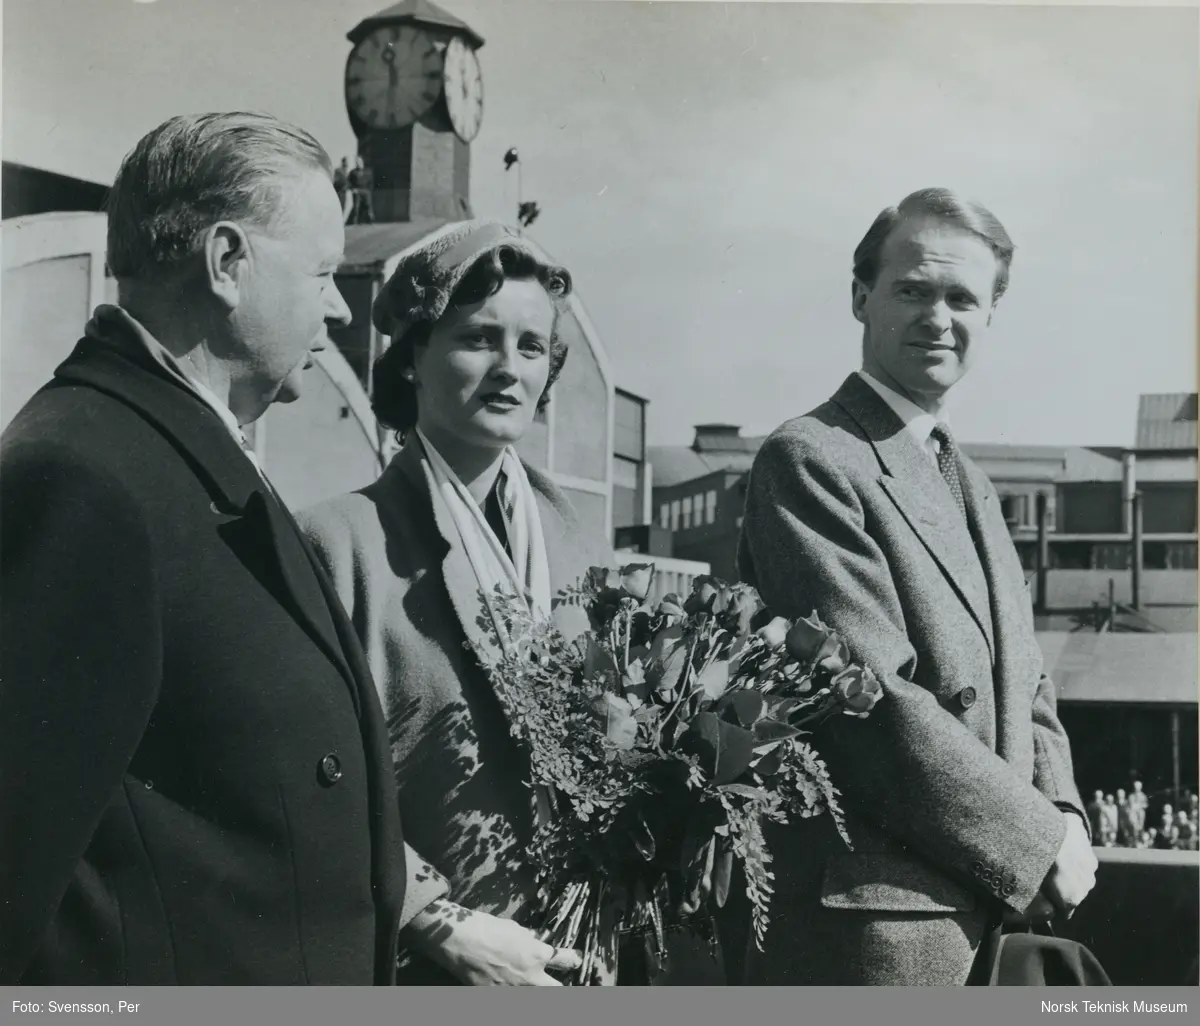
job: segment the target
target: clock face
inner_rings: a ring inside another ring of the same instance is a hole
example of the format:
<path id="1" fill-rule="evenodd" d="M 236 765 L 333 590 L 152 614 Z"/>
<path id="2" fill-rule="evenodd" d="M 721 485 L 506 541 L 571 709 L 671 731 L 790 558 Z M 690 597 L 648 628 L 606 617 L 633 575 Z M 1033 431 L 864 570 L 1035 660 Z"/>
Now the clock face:
<path id="1" fill-rule="evenodd" d="M 459 37 L 455 36 L 450 41 L 446 50 L 443 75 L 446 103 L 452 125 L 457 135 L 465 142 L 473 141 L 479 130 L 483 112 L 483 89 L 481 71 L 475 51 Z"/>
<path id="2" fill-rule="evenodd" d="M 441 94 L 443 61 L 440 52 L 428 35 L 411 25 L 392 25 L 378 28 L 358 43 L 352 52 L 347 63 L 345 85 L 348 107 L 371 128 L 401 128 L 418 120 L 431 108 Z"/>

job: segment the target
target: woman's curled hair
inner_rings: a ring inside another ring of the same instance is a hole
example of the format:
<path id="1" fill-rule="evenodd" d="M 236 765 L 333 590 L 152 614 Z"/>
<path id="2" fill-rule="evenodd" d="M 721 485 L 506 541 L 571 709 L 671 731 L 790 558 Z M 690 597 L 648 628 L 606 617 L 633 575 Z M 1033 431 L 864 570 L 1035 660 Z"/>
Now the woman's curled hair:
<path id="1" fill-rule="evenodd" d="M 451 289 L 440 288 L 435 281 L 436 267 L 399 268 L 376 300 L 372 319 L 381 331 L 399 330 L 373 368 L 372 410 L 380 424 L 404 436 L 417 424 L 417 388 L 404 374 L 413 367 L 415 348 L 428 343 L 433 327 L 452 308 L 481 303 L 498 292 L 507 280 L 537 280 L 547 292 L 554 308 L 555 328 L 550 339 L 548 380 L 536 408 L 542 411 L 549 401 L 550 390 L 564 366 L 568 348 L 558 336 L 557 327 L 562 301 L 573 288 L 569 273 L 563 268 L 545 264 L 524 248 L 502 244 L 480 255 Z"/>

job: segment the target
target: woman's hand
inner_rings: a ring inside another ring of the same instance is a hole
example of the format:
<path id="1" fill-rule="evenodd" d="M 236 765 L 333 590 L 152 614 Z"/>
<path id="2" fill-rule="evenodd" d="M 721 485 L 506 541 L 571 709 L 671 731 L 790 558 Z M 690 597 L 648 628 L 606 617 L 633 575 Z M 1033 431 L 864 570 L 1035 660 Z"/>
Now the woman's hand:
<path id="1" fill-rule="evenodd" d="M 511 920 L 472 910 L 440 898 L 432 902 L 410 922 L 402 933 L 406 945 L 426 955 L 467 985 L 563 986 L 546 971 L 578 969 L 582 961 L 578 951 L 556 949 L 540 940 L 533 932 Z"/>

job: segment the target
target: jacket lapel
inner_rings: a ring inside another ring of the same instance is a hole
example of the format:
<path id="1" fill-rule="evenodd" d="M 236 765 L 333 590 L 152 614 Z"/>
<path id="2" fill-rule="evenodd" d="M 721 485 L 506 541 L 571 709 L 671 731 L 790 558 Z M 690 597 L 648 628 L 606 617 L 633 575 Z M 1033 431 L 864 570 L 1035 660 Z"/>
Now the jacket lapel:
<path id="1" fill-rule="evenodd" d="M 147 357 L 144 362 L 136 360 L 127 353 L 90 338 L 83 338 L 69 357 L 55 372 L 55 379 L 67 384 L 84 384 L 107 394 L 131 407 L 168 439 L 205 483 L 221 512 L 240 514 L 251 495 L 262 487 L 262 480 L 220 419 L 203 401 L 170 378 Z"/>
<path id="2" fill-rule="evenodd" d="M 940 473 L 887 404 L 857 374 L 849 376 L 833 400 L 858 423 L 875 452 L 885 472 L 879 479 L 881 486 L 942 571 L 978 624 L 994 657 L 993 627 L 987 578 L 969 528 L 962 517 Z"/>
<path id="3" fill-rule="evenodd" d="M 987 581 L 995 630 L 995 662 L 1001 675 L 1009 675 L 1016 661 L 1014 647 L 1025 634 L 1009 628 L 1029 622 L 1032 614 L 1029 593 L 1012 548 L 1011 538 L 987 478 L 976 466 L 967 463 L 967 472 L 971 488 L 964 490 L 968 508 L 978 527 L 980 557 Z M 1004 706 L 1010 695 L 1022 693 L 1020 688 L 999 687 L 995 691 L 997 735 L 997 751 L 1004 757 L 1010 749 L 1006 726 L 1011 722 Z M 1006 564 L 1014 568 L 1014 572 L 1006 571 Z"/>
<path id="4" fill-rule="evenodd" d="M 401 451 L 394 459 L 385 474 L 399 473 L 404 475 L 409 483 L 428 504 L 437 530 L 446 547 L 442 562 L 443 579 L 454 612 L 472 649 L 485 664 L 498 658 L 501 651 L 495 638 L 492 624 L 481 599 L 478 582 L 457 528 L 443 502 L 439 500 L 432 475 L 422 459 L 419 443 L 414 434 L 409 437 Z"/>
<path id="5" fill-rule="evenodd" d="M 270 554 L 269 565 L 275 576 L 273 592 L 285 608 L 338 669 L 349 684 L 357 713 L 362 711 L 356 680 L 347 662 L 342 640 L 338 635 L 334 619 L 336 610 L 322 586 L 322 571 L 290 514 L 275 495 L 267 495 L 265 487 L 254 492 L 244 508 L 242 519 L 248 537 Z"/>
<path id="6" fill-rule="evenodd" d="M 352 686 L 356 708 L 359 703 L 357 688 L 334 624 L 334 613 L 322 588 L 321 573 L 289 513 L 255 469 L 219 418 L 205 403 L 160 371 L 147 357 L 145 362 L 96 340 L 84 338 L 55 374 L 62 383 L 87 385 L 118 399 L 139 413 L 169 440 L 203 481 L 213 498 L 212 509 L 217 516 L 230 517 L 218 529 L 247 565 L 334 664 Z"/>
<path id="7" fill-rule="evenodd" d="M 564 601 L 564 590 L 579 583 L 589 567 L 586 556 L 581 550 L 582 530 L 572 512 L 547 488 L 545 477 L 527 466 L 526 471 L 531 483 L 541 519 L 551 583 L 552 615 L 559 629 L 569 638 L 575 637 L 590 627 L 586 611 L 577 601 Z"/>
<path id="8" fill-rule="evenodd" d="M 456 527 L 444 503 L 436 500 L 432 476 L 426 468 L 414 439 L 407 442 L 385 473 L 402 473 L 429 504 L 436 527 L 446 547 L 442 563 L 443 577 L 450 601 L 468 642 L 485 665 L 497 659 L 501 652 L 494 635 L 494 627 L 480 597 L 478 582 Z M 552 598 L 583 575 L 587 568 L 578 564 L 578 526 L 547 488 L 545 476 L 526 466 L 540 514 L 549 567 Z M 570 637 L 587 628 L 586 614 L 580 607 L 554 601 L 553 616 L 560 629 Z"/>

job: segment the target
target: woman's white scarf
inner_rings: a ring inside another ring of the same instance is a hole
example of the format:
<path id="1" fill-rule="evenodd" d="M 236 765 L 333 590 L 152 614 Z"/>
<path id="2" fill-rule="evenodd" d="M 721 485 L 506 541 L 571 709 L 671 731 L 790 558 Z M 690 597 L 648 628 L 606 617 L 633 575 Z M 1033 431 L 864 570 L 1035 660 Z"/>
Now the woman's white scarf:
<path id="1" fill-rule="evenodd" d="M 541 522 L 533 490 L 519 458 L 511 446 L 504 449 L 496 488 L 506 529 L 511 557 L 489 524 L 483 510 L 457 475 L 418 427 L 416 432 L 437 493 L 435 500 L 443 503 L 457 532 L 482 594 L 486 598 L 499 641 L 507 653 L 511 647 L 507 631 L 492 602 L 497 584 L 505 592 L 523 599 L 531 614 L 537 619 L 548 617 L 552 608 L 549 568 Z"/>

